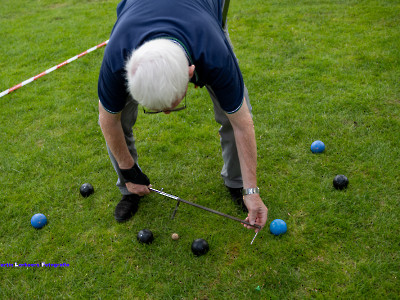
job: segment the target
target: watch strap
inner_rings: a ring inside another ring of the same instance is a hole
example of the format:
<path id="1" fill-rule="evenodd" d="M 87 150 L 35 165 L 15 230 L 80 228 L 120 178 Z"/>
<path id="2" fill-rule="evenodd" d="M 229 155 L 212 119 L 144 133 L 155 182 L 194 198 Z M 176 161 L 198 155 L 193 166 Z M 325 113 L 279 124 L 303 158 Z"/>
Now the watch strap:
<path id="1" fill-rule="evenodd" d="M 244 189 L 243 187 L 242 193 L 243 195 L 258 194 L 259 194 L 259 188 L 257 187 L 255 188 L 250 188 Z"/>

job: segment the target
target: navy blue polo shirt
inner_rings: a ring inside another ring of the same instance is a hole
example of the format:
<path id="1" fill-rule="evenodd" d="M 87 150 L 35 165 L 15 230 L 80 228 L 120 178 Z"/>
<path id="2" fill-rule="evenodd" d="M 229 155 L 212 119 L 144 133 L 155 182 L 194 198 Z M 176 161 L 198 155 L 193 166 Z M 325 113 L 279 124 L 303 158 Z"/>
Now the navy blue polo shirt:
<path id="1" fill-rule="evenodd" d="M 236 59 L 222 28 L 222 11 L 220 7 L 220 0 L 154 0 L 150 1 L 138 0 L 123 0 L 117 5 L 117 20 L 114 26 L 108 43 L 106 47 L 98 81 L 98 95 L 103 106 L 109 113 L 117 113 L 123 110 L 128 95 L 126 78 L 124 69 L 125 63 L 134 49 L 139 47 L 147 41 L 159 38 L 167 38 L 179 43 L 185 50 L 191 65 L 195 64 L 195 74 L 190 82 L 200 86 L 209 85 L 213 90 L 223 110 L 228 113 L 232 113 L 238 110 L 242 104 L 244 89 L 243 78 Z M 211 6 L 209 2 L 213 2 L 215 7 Z"/>

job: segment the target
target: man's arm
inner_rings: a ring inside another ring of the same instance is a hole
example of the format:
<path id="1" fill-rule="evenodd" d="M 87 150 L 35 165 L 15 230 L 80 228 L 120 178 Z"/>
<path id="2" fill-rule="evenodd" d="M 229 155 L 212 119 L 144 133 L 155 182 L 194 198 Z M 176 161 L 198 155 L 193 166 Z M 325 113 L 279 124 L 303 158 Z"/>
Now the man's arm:
<path id="1" fill-rule="evenodd" d="M 227 114 L 233 128 L 238 152 L 243 182 L 243 189 L 257 187 L 257 179 L 256 175 L 257 161 L 257 151 L 254 128 L 254 125 L 245 99 L 244 98 L 242 106 L 238 111 L 232 114 Z M 249 211 L 249 215 L 247 219 L 250 224 L 256 224 L 262 227 L 266 224 L 268 210 L 261 199 L 259 194 L 253 194 L 249 195 L 245 195 L 244 200 L 245 204 Z M 249 226 L 245 226 L 249 228 L 254 228 Z"/>
<path id="2" fill-rule="evenodd" d="M 118 163 L 120 169 L 131 169 L 135 163 L 130 153 L 126 143 L 123 131 L 121 124 L 121 113 L 116 114 L 112 114 L 106 111 L 103 107 L 99 101 L 99 120 L 102 131 L 107 144 L 115 158 Z M 151 192 L 145 185 L 140 185 L 129 182 L 125 183 L 130 192 L 142 196 Z"/>

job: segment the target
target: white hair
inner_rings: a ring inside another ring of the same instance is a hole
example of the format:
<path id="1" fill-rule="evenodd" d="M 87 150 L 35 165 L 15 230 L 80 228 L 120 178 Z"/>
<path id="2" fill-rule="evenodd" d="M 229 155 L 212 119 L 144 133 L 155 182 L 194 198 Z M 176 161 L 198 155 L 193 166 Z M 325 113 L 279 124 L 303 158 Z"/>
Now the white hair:
<path id="1" fill-rule="evenodd" d="M 128 90 L 132 97 L 141 105 L 149 109 L 163 110 L 171 107 L 178 99 L 182 99 L 186 91 L 189 79 L 188 60 L 182 47 L 171 40 L 163 39 L 156 39 L 145 43 L 134 51 L 128 60 L 125 67 L 128 84 Z"/>

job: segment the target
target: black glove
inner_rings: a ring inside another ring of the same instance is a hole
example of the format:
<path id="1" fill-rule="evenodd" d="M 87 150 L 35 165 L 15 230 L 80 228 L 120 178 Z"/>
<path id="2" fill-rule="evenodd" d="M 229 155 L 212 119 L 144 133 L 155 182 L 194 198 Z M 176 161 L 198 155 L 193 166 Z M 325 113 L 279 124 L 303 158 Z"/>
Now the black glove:
<path id="1" fill-rule="evenodd" d="M 136 184 L 144 185 L 149 186 L 150 182 L 149 178 L 145 175 L 137 165 L 136 162 L 133 167 L 130 169 L 120 169 L 120 170 L 125 181 L 126 182 L 130 182 Z"/>

